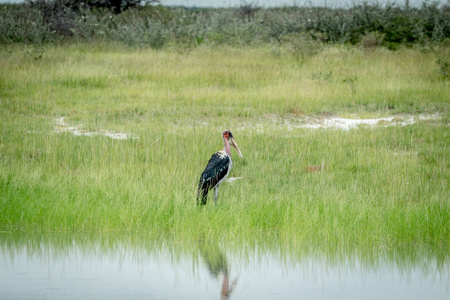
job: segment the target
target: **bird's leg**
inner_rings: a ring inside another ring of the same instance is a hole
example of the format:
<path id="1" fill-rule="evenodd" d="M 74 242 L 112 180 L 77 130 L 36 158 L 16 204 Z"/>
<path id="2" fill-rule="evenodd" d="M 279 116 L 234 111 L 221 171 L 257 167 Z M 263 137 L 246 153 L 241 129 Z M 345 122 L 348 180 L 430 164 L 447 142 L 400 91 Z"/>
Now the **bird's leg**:
<path id="1" fill-rule="evenodd" d="M 215 187 L 214 190 L 215 204 L 217 207 L 217 203 L 218 191 L 218 187 Z"/>

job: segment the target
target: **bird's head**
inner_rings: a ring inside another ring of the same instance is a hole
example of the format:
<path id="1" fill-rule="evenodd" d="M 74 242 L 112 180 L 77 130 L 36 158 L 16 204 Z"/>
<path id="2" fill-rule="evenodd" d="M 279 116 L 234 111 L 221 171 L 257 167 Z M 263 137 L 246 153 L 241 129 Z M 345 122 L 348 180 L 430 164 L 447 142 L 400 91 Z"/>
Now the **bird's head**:
<path id="1" fill-rule="evenodd" d="M 224 140 L 225 139 L 227 139 L 231 146 L 233 146 L 241 158 L 243 158 L 243 156 L 237 144 L 234 139 L 233 135 L 232 135 L 231 131 L 227 130 L 226 129 L 223 133 Z"/>

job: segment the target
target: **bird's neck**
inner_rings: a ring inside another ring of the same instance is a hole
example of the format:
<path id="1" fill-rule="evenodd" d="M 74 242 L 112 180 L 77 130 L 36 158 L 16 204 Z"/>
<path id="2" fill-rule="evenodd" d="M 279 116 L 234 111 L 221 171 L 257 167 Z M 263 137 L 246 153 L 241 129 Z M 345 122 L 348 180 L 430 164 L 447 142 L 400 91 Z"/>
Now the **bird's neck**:
<path id="1" fill-rule="evenodd" d="M 224 150 L 231 158 L 231 147 L 229 142 L 228 139 L 224 138 L 223 137 L 224 143 Z"/>

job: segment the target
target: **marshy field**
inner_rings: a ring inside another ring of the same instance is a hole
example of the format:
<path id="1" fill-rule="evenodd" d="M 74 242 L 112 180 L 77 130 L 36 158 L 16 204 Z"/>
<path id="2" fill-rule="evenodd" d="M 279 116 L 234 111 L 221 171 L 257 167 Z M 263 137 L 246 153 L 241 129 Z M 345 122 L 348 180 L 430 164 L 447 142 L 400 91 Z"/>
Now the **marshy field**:
<path id="1" fill-rule="evenodd" d="M 291 240 L 318 239 L 333 244 L 355 244 L 424 243 L 440 247 L 447 245 L 450 237 L 449 226 L 449 81 L 436 72 L 437 54 L 405 49 L 394 52 L 384 49 L 376 49 L 368 52 L 355 48 L 329 47 L 301 64 L 289 55 L 274 55 L 269 48 L 197 48 L 185 56 L 174 52 L 100 44 L 46 46 L 40 59 L 29 57 L 27 46 L 12 46 L 2 49 L 1 155 L 2 231 L 73 232 L 163 232 L 189 237 L 200 233 L 232 239 L 270 233 Z M 212 153 L 223 147 L 221 132 L 225 129 L 232 130 L 245 158 L 234 155 L 234 166 L 230 176 L 238 180 L 221 185 L 218 206 L 196 207 L 195 200 L 198 179 Z M 350 128 L 332 126 L 337 117 L 354 120 L 385 118 Z"/>
<path id="2" fill-rule="evenodd" d="M 101 236 L 101 246 L 117 239 L 136 250 L 158 244 L 157 249 L 183 244 L 196 254 L 198 239 L 214 241 L 226 252 L 235 254 L 242 247 L 258 252 L 268 248 L 297 257 L 305 254 L 338 258 L 341 249 L 370 261 L 371 254 L 393 251 L 387 260 L 414 263 L 414 257 L 436 262 L 437 269 L 448 277 L 450 230 L 450 114 L 449 43 L 410 44 L 379 41 L 379 45 L 366 45 L 363 41 L 336 43 L 313 39 L 309 36 L 290 34 L 288 42 L 253 41 L 249 43 L 237 43 L 198 40 L 194 46 L 183 39 L 176 41 L 167 39 L 160 47 L 132 45 L 119 40 L 74 38 L 48 42 L 3 41 L 0 52 L 0 225 L 3 253 L 15 253 L 24 247 L 30 251 L 40 242 L 52 249 L 71 249 L 72 242 L 50 241 L 40 236 Z M 196 194 L 199 177 L 212 153 L 223 148 L 221 134 L 226 128 L 232 131 L 244 157 L 232 151 L 233 165 L 228 181 L 220 186 L 217 207 L 211 191 L 207 206 L 196 206 Z"/>

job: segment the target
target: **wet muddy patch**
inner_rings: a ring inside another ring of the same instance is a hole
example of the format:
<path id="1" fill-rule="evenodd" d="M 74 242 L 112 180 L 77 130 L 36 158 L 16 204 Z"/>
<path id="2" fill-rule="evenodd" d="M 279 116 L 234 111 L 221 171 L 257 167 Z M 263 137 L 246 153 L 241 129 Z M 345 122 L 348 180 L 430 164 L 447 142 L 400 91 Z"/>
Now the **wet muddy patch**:
<path id="1" fill-rule="evenodd" d="M 226 182 L 232 184 L 241 179 L 243 179 L 243 177 L 230 177 L 228 178 L 227 178 Z"/>
<path id="2" fill-rule="evenodd" d="M 60 133 L 65 132 L 71 133 L 77 136 L 96 136 L 101 135 L 109 137 L 109 138 L 121 140 L 132 139 L 139 138 L 131 135 L 131 134 L 112 131 L 104 130 L 98 132 L 85 130 L 82 124 L 76 126 L 72 126 L 68 125 L 65 121 L 65 117 L 61 117 L 56 119 L 55 120 L 55 124 L 54 129 L 56 133 Z"/>

